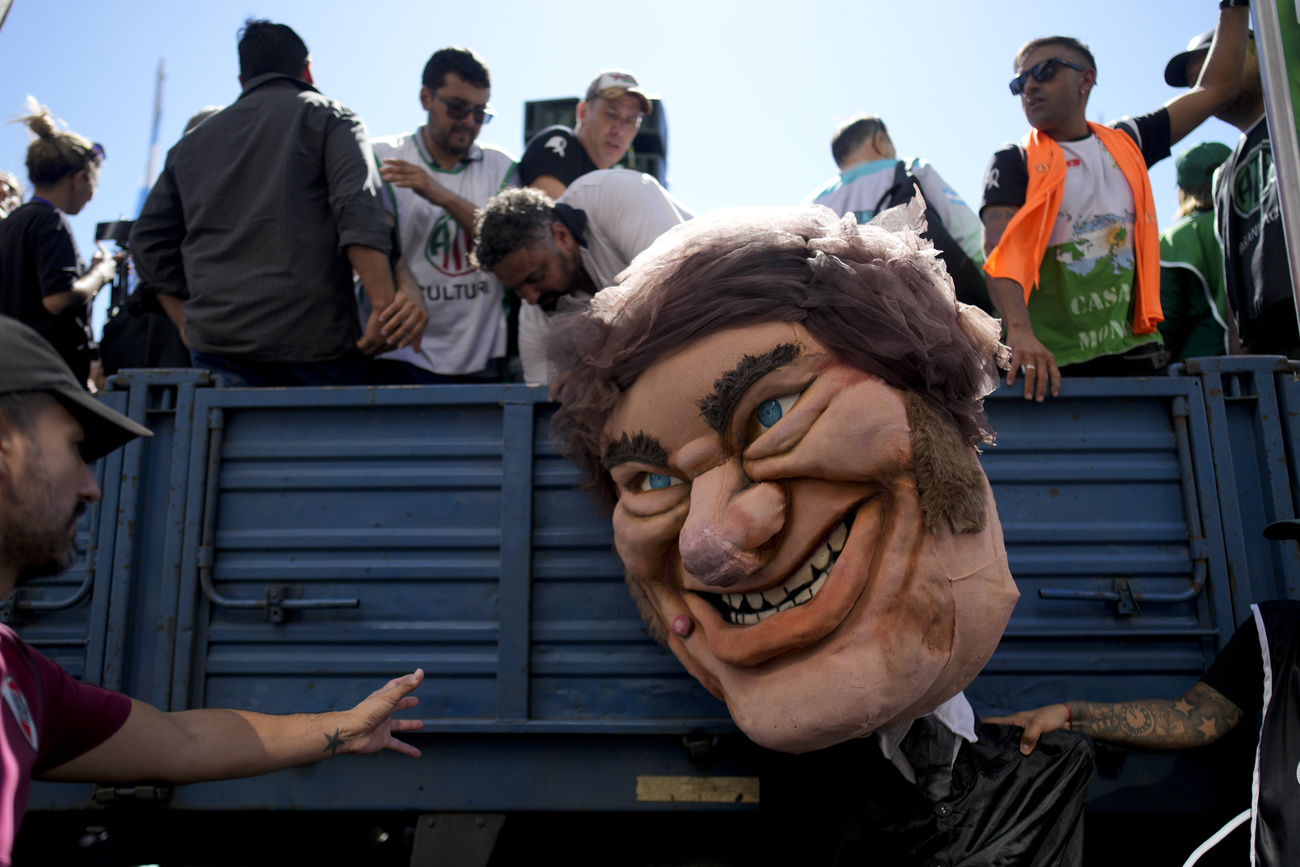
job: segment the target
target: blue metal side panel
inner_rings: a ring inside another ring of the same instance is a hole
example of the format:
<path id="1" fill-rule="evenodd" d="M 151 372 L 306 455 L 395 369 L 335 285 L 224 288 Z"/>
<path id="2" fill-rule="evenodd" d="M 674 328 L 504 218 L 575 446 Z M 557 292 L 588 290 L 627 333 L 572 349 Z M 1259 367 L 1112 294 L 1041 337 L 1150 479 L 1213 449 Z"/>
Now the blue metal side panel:
<path id="1" fill-rule="evenodd" d="M 1194 682 L 1232 631 L 1234 619 L 1221 544 L 1200 382 L 1187 378 L 1065 381 L 1061 397 L 1039 404 L 1024 402 L 1019 389 L 1001 389 L 988 400 L 988 414 L 999 439 L 981 458 L 994 491 L 1012 572 L 1022 595 L 998 651 L 966 693 L 980 715 L 1025 709 L 1072 698 L 1106 700 L 1178 695 Z M 1132 756 L 1117 779 L 1095 778 L 1091 798 L 1116 799 L 1117 793 L 1196 773 L 1156 756 Z M 1210 490 L 1211 501 L 1203 504 L 1197 490 Z"/>
<path id="2" fill-rule="evenodd" d="M 518 387 L 221 390 L 178 386 L 171 411 L 145 403 L 150 424 L 169 425 L 173 455 L 145 454 L 135 507 L 149 526 L 131 536 L 130 585 L 122 682 L 169 707 L 234 706 L 274 713 L 349 707 L 383 680 L 418 666 L 428 671 L 419 712 L 429 733 L 415 736 L 423 761 L 389 756 L 334 762 L 249 781 L 182 787 L 171 803 L 181 809 L 659 809 L 634 800 L 636 774 L 701 774 L 680 744 L 683 732 L 702 730 L 736 743 L 726 710 L 649 638 L 622 581 L 608 521 L 578 489 L 576 470 L 554 451 L 547 434 L 551 410 L 540 390 Z M 1001 647 L 968 693 L 982 715 L 1071 697 L 1108 699 L 1177 694 L 1198 677 L 1235 624 L 1221 503 L 1235 478 L 1211 457 L 1211 425 L 1200 375 L 1154 380 L 1070 380 L 1061 399 L 1034 406 L 1004 389 L 988 403 L 999 441 L 985 456 L 1022 598 Z M 1136 753 L 1115 776 L 1094 781 L 1093 801 L 1121 810 L 1160 789 L 1171 809 L 1205 808 L 1213 790 L 1193 760 Z M 84 804 L 89 787 L 42 787 L 34 808 Z M 724 749 L 715 774 L 753 774 L 745 748 Z"/>
<path id="3" fill-rule="evenodd" d="M 139 475 L 124 478 L 115 549 L 113 609 L 109 624 L 109 644 L 121 650 L 112 656 L 105 680 L 137 698 L 165 708 L 169 703 L 181 536 L 180 515 L 183 501 L 195 388 L 208 385 L 208 373 L 196 370 L 128 371 L 116 376 L 117 385 L 130 390 L 129 416 L 153 430 L 154 437 L 131 444 L 139 449 Z"/>
<path id="4" fill-rule="evenodd" d="M 1285 373 L 1278 373 L 1275 378 L 1280 406 L 1280 421 L 1286 448 L 1289 487 L 1294 501 L 1295 492 L 1300 491 L 1300 371 L 1293 370 Z M 1300 599 L 1300 583 L 1292 577 L 1300 571 L 1300 544 L 1294 541 L 1266 543 L 1276 547 L 1275 558 L 1285 564 L 1285 578 L 1280 589 L 1289 599 Z"/>
<path id="5" fill-rule="evenodd" d="M 1289 373 L 1292 364 L 1280 357 L 1248 356 L 1243 357 L 1191 359 L 1186 364 L 1187 373 L 1203 379 L 1215 470 L 1219 491 L 1226 550 L 1237 619 L 1245 619 L 1250 603 L 1290 596 L 1300 579 L 1300 562 L 1293 556 L 1284 556 L 1282 546 L 1264 541 L 1261 529 L 1273 520 L 1295 517 L 1288 469 L 1283 420 L 1275 377 Z"/>

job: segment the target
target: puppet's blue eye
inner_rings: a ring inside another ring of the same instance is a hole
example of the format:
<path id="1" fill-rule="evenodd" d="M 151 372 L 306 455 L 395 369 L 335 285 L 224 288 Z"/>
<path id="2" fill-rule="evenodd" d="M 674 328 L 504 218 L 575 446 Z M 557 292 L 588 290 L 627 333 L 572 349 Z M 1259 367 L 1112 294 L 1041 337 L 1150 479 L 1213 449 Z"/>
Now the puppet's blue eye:
<path id="1" fill-rule="evenodd" d="M 682 483 L 682 480 L 665 474 L 657 473 L 647 473 L 644 478 L 640 487 L 642 491 L 661 490 Z"/>
<path id="2" fill-rule="evenodd" d="M 783 416 L 783 410 L 779 402 L 774 399 L 769 399 L 761 403 L 757 409 L 757 418 L 760 424 L 765 428 L 769 428 L 777 422 Z"/>
<path id="3" fill-rule="evenodd" d="M 756 409 L 755 417 L 763 433 L 778 422 L 790 409 L 801 394 L 796 393 L 766 400 L 760 403 Z"/>

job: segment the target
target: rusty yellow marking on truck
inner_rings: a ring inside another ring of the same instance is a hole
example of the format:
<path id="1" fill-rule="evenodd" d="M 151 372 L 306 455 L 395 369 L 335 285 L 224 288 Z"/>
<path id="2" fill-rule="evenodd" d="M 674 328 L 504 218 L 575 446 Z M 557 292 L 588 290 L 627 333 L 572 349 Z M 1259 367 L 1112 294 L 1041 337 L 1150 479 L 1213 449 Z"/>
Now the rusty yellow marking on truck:
<path id="1" fill-rule="evenodd" d="M 719 776 L 705 777 L 683 776 L 637 776 L 636 799 L 640 802 L 751 803 L 759 804 L 759 777 L 727 777 Z"/>

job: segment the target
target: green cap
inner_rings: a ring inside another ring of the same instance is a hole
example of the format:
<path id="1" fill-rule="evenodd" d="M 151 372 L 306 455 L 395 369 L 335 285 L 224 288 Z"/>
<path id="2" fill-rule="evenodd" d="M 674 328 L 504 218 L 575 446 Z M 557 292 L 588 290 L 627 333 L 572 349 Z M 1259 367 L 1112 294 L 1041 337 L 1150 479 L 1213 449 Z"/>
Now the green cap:
<path id="1" fill-rule="evenodd" d="M 81 424 L 85 435 L 81 450 L 85 461 L 94 461 L 138 436 L 153 436 L 151 431 L 108 407 L 85 391 L 63 359 L 49 342 L 33 329 L 11 317 L 0 316 L 0 357 L 5 361 L 0 366 L 0 394 L 43 391 L 56 398 Z"/>
<path id="2" fill-rule="evenodd" d="M 1179 187 L 1186 188 L 1206 185 L 1211 182 L 1214 170 L 1226 160 L 1233 153 L 1228 146 L 1219 142 L 1205 142 L 1190 147 L 1176 158 L 1176 180 Z"/>

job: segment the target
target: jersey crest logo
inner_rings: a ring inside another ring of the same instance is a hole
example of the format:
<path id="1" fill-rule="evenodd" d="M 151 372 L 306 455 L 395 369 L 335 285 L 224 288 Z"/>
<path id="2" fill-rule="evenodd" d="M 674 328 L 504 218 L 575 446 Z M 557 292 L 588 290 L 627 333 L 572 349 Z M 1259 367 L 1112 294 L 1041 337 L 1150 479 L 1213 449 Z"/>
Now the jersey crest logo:
<path id="1" fill-rule="evenodd" d="M 1265 142 L 1247 157 L 1239 163 L 1232 179 L 1232 202 L 1234 209 L 1239 217 L 1246 217 L 1254 213 L 1259 207 L 1268 190 L 1276 183 L 1276 176 L 1270 143 Z"/>
<path id="2" fill-rule="evenodd" d="M 426 260 L 439 272 L 448 276 L 460 276 L 469 274 L 475 271 L 469 260 L 470 245 L 466 236 L 459 225 L 444 212 L 434 224 L 428 235 L 425 251 Z"/>
<path id="3" fill-rule="evenodd" d="M 39 751 L 37 731 L 27 702 L 11 676 L 6 675 L 0 685 L 0 691 L 14 716 L 16 723 L 33 750 Z"/>
<path id="4" fill-rule="evenodd" d="M 553 151 L 559 158 L 564 158 L 568 143 L 567 139 L 562 136 L 557 135 L 552 137 L 545 143 L 544 147 Z"/>
<path id="5" fill-rule="evenodd" d="M 990 168 L 986 176 L 985 189 L 998 189 L 1000 180 L 1000 169 L 996 168 Z"/>

